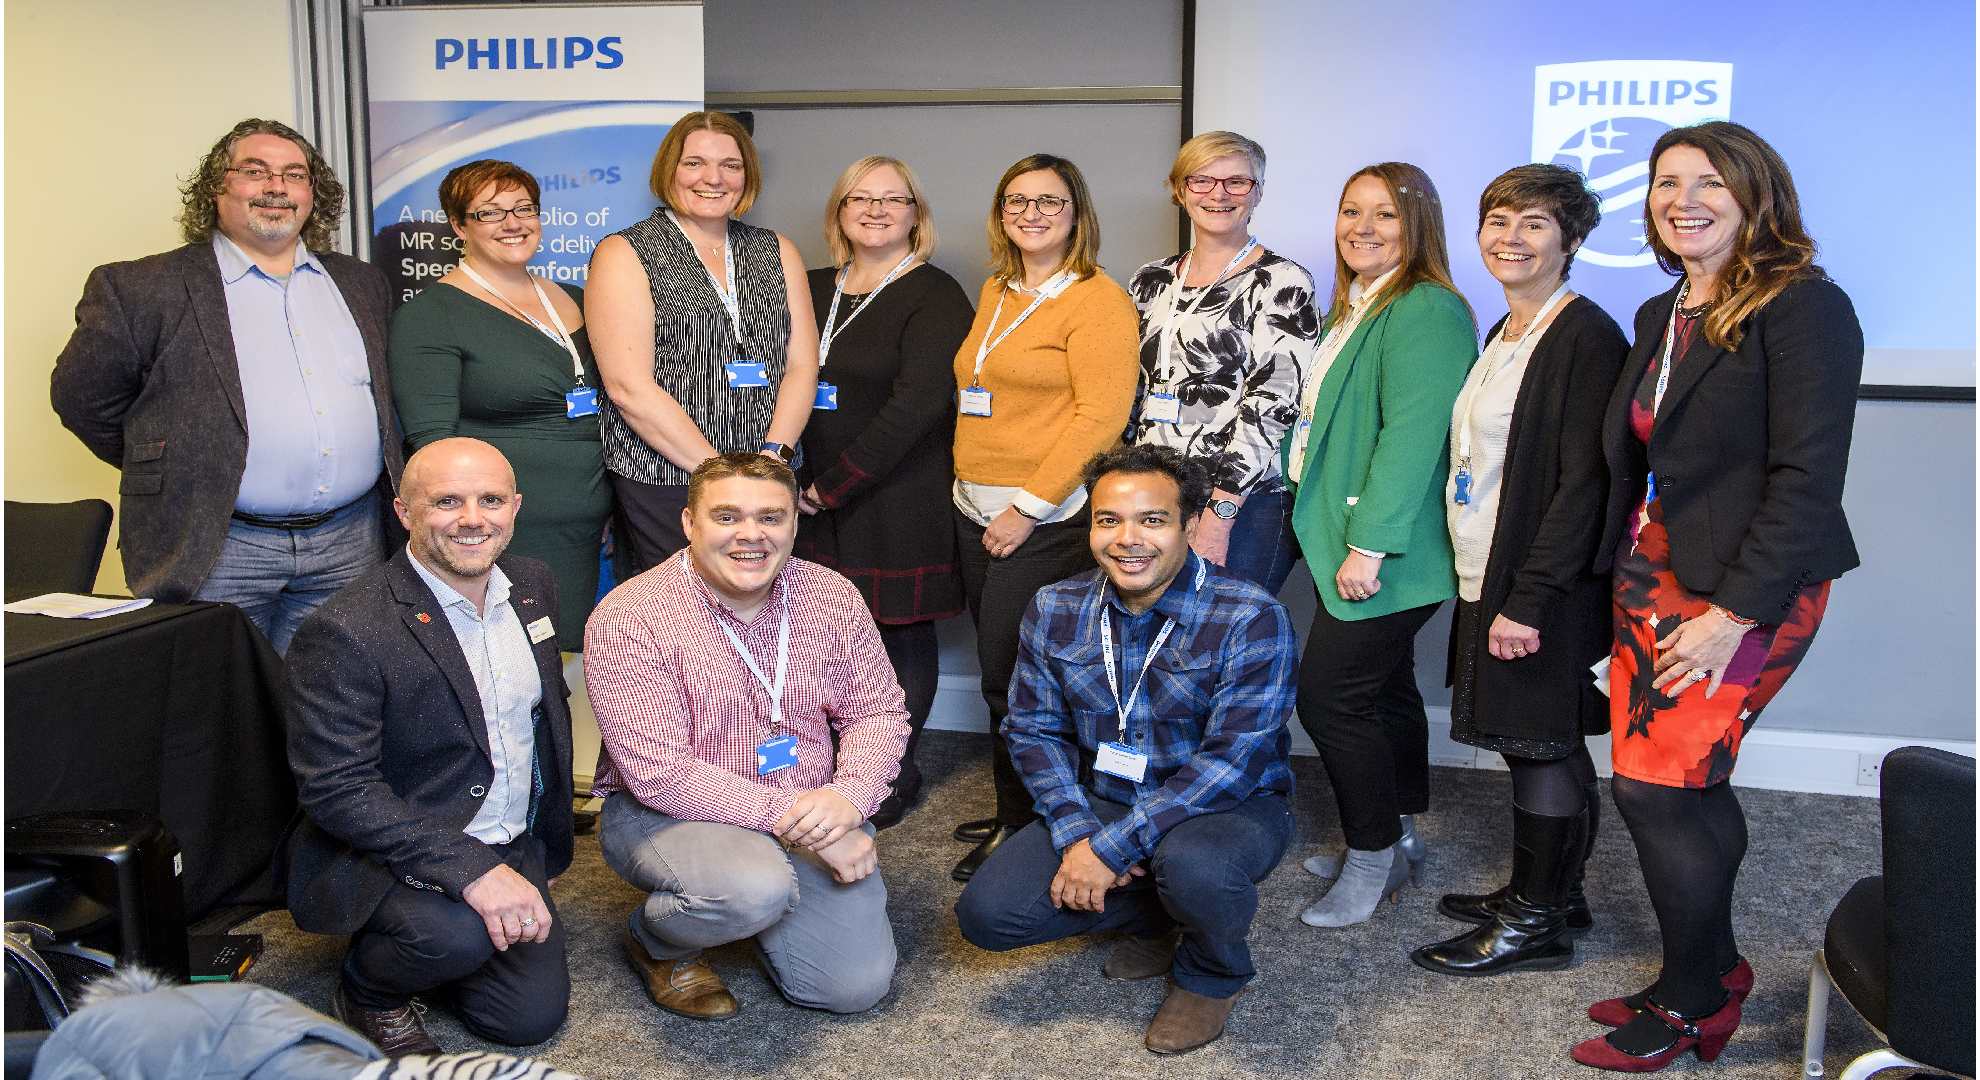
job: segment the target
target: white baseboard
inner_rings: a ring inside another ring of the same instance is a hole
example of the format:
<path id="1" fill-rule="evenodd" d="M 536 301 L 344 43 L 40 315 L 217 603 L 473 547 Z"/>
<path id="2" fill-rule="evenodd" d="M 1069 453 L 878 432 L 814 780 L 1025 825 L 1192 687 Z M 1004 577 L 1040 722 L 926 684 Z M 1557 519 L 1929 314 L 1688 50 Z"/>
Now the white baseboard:
<path id="1" fill-rule="evenodd" d="M 1734 778 L 1739 786 L 1759 789 L 1875 797 L 1879 794 L 1878 769 L 1884 755 L 1903 745 L 1926 745 L 1971 757 L 1976 755 L 1976 743 L 1770 728 L 1763 723 L 1745 736 Z M 939 730 L 988 732 L 988 711 L 975 675 L 942 675 L 928 726 Z M 1501 756 L 1450 740 L 1448 707 L 1428 707 L 1431 763 L 1438 766 L 1505 770 Z M 1601 776 L 1611 775 L 1608 737 L 1590 739 L 1590 750 Z M 1293 729 L 1293 753 L 1303 755 L 1316 753 L 1296 723 Z"/>

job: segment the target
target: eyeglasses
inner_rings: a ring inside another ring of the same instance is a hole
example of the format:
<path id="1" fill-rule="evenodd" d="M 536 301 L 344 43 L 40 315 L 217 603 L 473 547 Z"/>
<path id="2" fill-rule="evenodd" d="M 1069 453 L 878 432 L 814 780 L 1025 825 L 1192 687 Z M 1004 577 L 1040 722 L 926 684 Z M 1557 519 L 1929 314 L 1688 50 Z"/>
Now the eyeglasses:
<path id="1" fill-rule="evenodd" d="M 842 198 L 842 206 L 860 212 L 864 212 L 872 208 L 881 208 L 889 210 L 903 210 L 916 205 L 917 200 L 909 196 L 896 195 L 878 196 L 848 195 Z"/>
<path id="2" fill-rule="evenodd" d="M 310 172 L 302 168 L 290 168 L 277 173 L 261 165 L 250 165 L 237 167 L 228 167 L 224 171 L 238 174 L 251 184 L 261 184 L 273 178 L 277 178 L 286 185 L 307 186 L 312 181 Z"/>
<path id="3" fill-rule="evenodd" d="M 1011 216 L 1024 216 L 1034 204 L 1038 212 L 1045 216 L 1055 216 L 1061 213 L 1073 200 L 1052 195 L 1032 197 L 1016 194 L 1010 194 L 1001 198 L 1001 205 L 1004 213 Z"/>
<path id="4" fill-rule="evenodd" d="M 495 224 L 501 222 L 512 213 L 518 220 L 529 220 L 538 217 L 540 213 L 540 207 L 530 203 L 522 203 L 508 209 L 492 208 L 469 212 L 466 216 L 482 224 Z"/>
<path id="5" fill-rule="evenodd" d="M 1254 178 L 1246 176 L 1215 177 L 1193 174 L 1185 177 L 1185 187 L 1191 192 L 1197 194 L 1207 194 L 1220 184 L 1229 195 L 1236 196 L 1247 195 L 1258 184 Z"/>

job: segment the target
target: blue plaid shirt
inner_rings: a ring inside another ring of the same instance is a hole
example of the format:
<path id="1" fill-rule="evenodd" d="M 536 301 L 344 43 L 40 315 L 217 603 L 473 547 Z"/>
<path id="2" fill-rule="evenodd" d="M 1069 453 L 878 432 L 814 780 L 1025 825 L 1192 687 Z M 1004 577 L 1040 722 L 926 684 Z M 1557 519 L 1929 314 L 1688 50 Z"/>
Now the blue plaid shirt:
<path id="1" fill-rule="evenodd" d="M 1149 857 L 1165 832 L 1193 816 L 1230 810 L 1256 792 L 1292 793 L 1287 724 L 1295 708 L 1297 646 L 1288 614 L 1278 602 L 1252 583 L 1221 575 L 1192 552 L 1167 591 L 1139 616 L 1130 614 L 1099 569 L 1043 588 L 1036 595 L 1021 625 L 1019 653 L 1002 730 L 1016 765 L 1061 852 L 1081 839 L 1117 874 Z M 1128 693 L 1165 618 L 1176 622 L 1134 700 L 1125 738 L 1120 735 L 1116 699 L 1107 682 L 1098 621 L 1112 618 L 1121 693 Z M 1092 769 L 1098 745 L 1119 739 L 1149 756 L 1143 782 L 1135 783 Z M 1104 828 L 1087 801 L 1091 794 L 1132 807 L 1129 815 Z M 1199 588 L 1194 586 L 1199 567 L 1207 571 Z"/>

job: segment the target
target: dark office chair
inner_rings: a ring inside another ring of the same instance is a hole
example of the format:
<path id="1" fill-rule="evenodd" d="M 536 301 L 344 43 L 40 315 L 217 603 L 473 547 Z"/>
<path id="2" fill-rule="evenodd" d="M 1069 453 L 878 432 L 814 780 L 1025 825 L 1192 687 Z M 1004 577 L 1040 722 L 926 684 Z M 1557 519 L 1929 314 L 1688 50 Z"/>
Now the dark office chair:
<path id="1" fill-rule="evenodd" d="M 1932 748 L 1912 746 L 1895 750 L 1884 759 L 1881 774 L 1884 876 L 1860 879 L 1843 897 L 1827 923 L 1824 946 L 1816 954 L 1811 974 L 1804 1051 L 1804 1076 L 1821 1077 L 1830 987 L 1835 988 L 1887 1046 L 1853 1060 L 1841 1075 L 1842 1080 L 1858 1080 L 1888 1068 L 1932 1069 L 1971 1077 L 1975 1063 L 1975 760 Z"/>
<path id="2" fill-rule="evenodd" d="M 92 590 L 101 564 L 112 519 L 111 505 L 97 498 L 68 503 L 32 503 L 7 500 L 4 508 L 6 593 L 10 599 L 30 597 L 50 592 L 88 593 Z"/>

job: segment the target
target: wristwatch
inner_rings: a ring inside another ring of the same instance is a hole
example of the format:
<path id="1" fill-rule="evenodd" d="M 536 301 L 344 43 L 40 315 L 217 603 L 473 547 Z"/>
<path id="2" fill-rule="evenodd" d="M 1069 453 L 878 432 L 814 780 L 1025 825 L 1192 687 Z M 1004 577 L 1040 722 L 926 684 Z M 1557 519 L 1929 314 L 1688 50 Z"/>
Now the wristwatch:
<path id="1" fill-rule="evenodd" d="M 1241 509 L 1235 501 L 1228 499 L 1216 499 L 1209 503 L 1208 508 L 1216 517 L 1227 521 L 1235 518 Z"/>
<path id="2" fill-rule="evenodd" d="M 794 462 L 796 455 L 796 449 L 788 444 L 771 441 L 766 441 L 761 445 L 760 452 L 774 454 L 788 466 Z"/>

